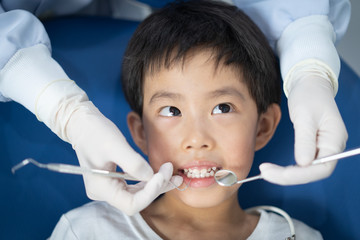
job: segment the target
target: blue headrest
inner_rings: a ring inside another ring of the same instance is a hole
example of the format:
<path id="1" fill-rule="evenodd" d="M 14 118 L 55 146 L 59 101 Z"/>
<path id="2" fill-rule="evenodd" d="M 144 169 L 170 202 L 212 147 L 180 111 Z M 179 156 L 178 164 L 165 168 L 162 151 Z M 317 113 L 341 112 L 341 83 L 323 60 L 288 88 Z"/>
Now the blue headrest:
<path id="1" fill-rule="evenodd" d="M 10 172 L 11 167 L 29 156 L 43 163 L 55 162 L 78 165 L 76 155 L 71 146 L 63 142 L 42 123 L 38 122 L 35 116 L 17 103 L 0 103 L 0 181 L 1 205 L 0 239 L 43 239 L 49 236 L 62 213 L 90 201 L 86 196 L 82 178 L 78 176 L 56 173 L 28 166 L 20 170 L 14 175 Z M 112 120 L 121 130 L 134 147 L 126 123 L 126 114 L 130 110 L 121 91 L 120 76 L 122 57 L 128 41 L 138 24 L 134 22 L 100 18 L 77 17 L 52 20 L 44 23 L 52 41 L 53 57 L 60 63 L 71 78 L 86 91 L 89 97 L 105 116 Z M 360 156 L 340 162 L 330 178 L 306 185 L 287 187 L 282 187 L 261 181 L 245 184 L 240 188 L 239 195 L 242 208 L 264 204 L 278 206 L 294 217 L 321 231 L 325 239 L 353 239 L 360 235 L 359 220 L 360 211 L 358 205 L 360 201 L 360 191 L 357 185 L 360 180 L 360 175 L 356 172 L 360 167 Z M 360 146 L 360 129 L 357 125 L 360 121 L 360 110 L 357 106 L 360 99 L 360 78 L 343 62 L 340 78 L 340 88 L 336 99 L 349 133 L 348 148 Z M 256 153 L 254 165 L 250 175 L 259 174 L 258 167 L 262 161 L 269 161 L 284 165 L 294 164 L 293 150 L 294 140 L 293 128 L 288 116 L 286 98 L 283 97 L 282 107 L 283 116 L 275 136 L 265 148 Z"/>

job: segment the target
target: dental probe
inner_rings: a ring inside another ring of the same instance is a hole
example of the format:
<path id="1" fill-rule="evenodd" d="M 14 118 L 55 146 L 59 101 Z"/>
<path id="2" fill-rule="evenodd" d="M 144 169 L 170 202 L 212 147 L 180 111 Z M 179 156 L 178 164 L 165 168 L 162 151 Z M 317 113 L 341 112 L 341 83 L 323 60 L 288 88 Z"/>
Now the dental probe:
<path id="1" fill-rule="evenodd" d="M 92 174 L 99 175 L 107 177 L 118 178 L 126 180 L 135 181 L 140 181 L 126 173 L 117 172 L 113 172 L 105 170 L 85 168 L 79 166 L 64 164 L 52 163 L 46 164 L 40 163 L 35 160 L 31 158 L 27 158 L 18 164 L 14 166 L 11 170 L 13 174 L 19 169 L 31 163 L 40 168 L 44 168 L 53 171 L 63 173 L 79 175 Z M 182 189 L 178 187 L 171 181 L 170 182 L 177 190 L 182 191 L 186 190 L 189 187 L 191 180 L 185 185 L 186 186 Z"/>
<path id="2" fill-rule="evenodd" d="M 97 169 L 83 168 L 79 166 L 70 165 L 66 164 L 60 164 L 54 163 L 44 164 L 40 163 L 35 160 L 31 158 L 27 158 L 18 164 L 14 166 L 11 170 L 13 174 L 19 169 L 25 166 L 30 163 L 31 163 L 40 168 L 44 168 L 53 171 L 63 173 L 74 174 L 78 175 L 93 174 L 100 175 L 108 177 L 118 178 L 126 180 L 138 181 L 138 180 L 126 173 L 114 172 L 109 172 L 111 171 Z"/>
<path id="3" fill-rule="evenodd" d="M 214 177 L 217 183 L 222 186 L 231 186 L 235 184 L 240 184 L 256 180 L 263 179 L 263 177 L 261 174 L 241 180 L 238 181 L 236 175 L 233 171 L 224 169 L 220 170 L 215 173 Z M 336 154 L 321 158 L 314 160 L 311 165 L 316 165 L 326 163 L 331 161 L 338 160 L 350 157 L 356 155 L 360 154 L 360 148 L 356 148 L 356 149 L 351 150 Z"/>

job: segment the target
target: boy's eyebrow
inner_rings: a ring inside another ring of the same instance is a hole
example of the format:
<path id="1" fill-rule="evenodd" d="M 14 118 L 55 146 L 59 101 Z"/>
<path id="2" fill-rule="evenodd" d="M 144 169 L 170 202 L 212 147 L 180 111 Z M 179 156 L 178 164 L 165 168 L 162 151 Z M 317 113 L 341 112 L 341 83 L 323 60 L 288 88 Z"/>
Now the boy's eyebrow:
<path id="1" fill-rule="evenodd" d="M 166 91 L 159 91 L 157 92 L 153 95 L 152 96 L 150 99 L 149 104 L 150 104 L 159 99 L 179 99 L 183 97 L 180 94 Z"/>
<path id="2" fill-rule="evenodd" d="M 237 96 L 241 98 L 242 100 L 246 100 L 244 96 L 241 92 L 236 89 L 232 87 L 223 87 L 225 88 L 218 89 L 209 93 L 209 97 L 213 98 L 217 98 L 223 96 L 229 96 L 227 95 Z"/>

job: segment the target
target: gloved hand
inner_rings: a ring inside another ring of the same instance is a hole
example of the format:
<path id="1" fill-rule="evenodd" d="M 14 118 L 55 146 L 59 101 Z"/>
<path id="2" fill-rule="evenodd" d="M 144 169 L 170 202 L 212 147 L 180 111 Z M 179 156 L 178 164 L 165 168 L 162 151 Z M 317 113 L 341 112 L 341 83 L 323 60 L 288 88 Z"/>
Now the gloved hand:
<path id="1" fill-rule="evenodd" d="M 173 171 L 173 167 L 171 163 L 166 163 L 162 165 L 158 173 L 154 174 L 149 164 L 137 153 L 130 147 L 119 130 L 109 119 L 105 118 L 91 102 L 81 102 L 77 110 L 73 112 L 66 127 L 66 134 L 73 147 L 76 152 L 80 165 L 85 167 L 115 171 L 118 164 L 125 172 L 138 179 L 146 182 L 141 182 L 135 185 L 127 185 L 124 180 L 92 175 L 88 175 L 84 176 L 84 181 L 88 197 L 94 200 L 98 200 L 105 201 L 129 215 L 133 214 L 140 211 L 146 207 L 157 197 L 161 194 L 174 188 L 182 183 L 182 178 L 179 176 L 172 177 Z M 171 180 L 174 184 L 170 183 Z"/>
<path id="2" fill-rule="evenodd" d="M 320 74 L 309 72 L 301 76 L 292 87 L 288 96 L 288 105 L 290 118 L 294 125 L 295 133 L 295 154 L 296 166 L 282 167 L 269 163 L 264 163 L 260 165 L 261 174 L 266 181 L 282 185 L 289 185 L 302 184 L 322 179 L 328 177 L 333 171 L 336 165 L 336 161 L 330 162 L 323 164 L 311 166 L 311 162 L 316 158 L 320 158 L 343 151 L 345 148 L 348 135 L 343 121 L 334 100 L 334 92 L 330 81 Z"/>
<path id="3" fill-rule="evenodd" d="M 44 122 L 56 135 L 65 141 L 71 143 L 76 152 L 81 166 L 115 171 L 117 165 L 134 177 L 147 182 L 142 182 L 134 186 L 127 186 L 123 180 L 97 176 L 85 176 L 84 180 L 87 193 L 90 199 L 106 201 L 126 213 L 133 214 L 145 208 L 159 195 L 174 188 L 174 184 L 169 183 L 170 179 L 177 187 L 182 183 L 182 178 L 178 176 L 172 177 L 173 172 L 171 164 L 164 164 L 158 173 L 154 174 L 148 163 L 130 147 L 119 130 L 110 120 L 103 116 L 95 106 L 88 99 L 86 93 L 70 80 L 59 64 L 52 58 L 49 49 L 41 43 L 32 47 L 19 49 L 0 72 L 0 91 L 5 98 L 11 99 L 21 104 L 35 114 L 39 120 Z"/>

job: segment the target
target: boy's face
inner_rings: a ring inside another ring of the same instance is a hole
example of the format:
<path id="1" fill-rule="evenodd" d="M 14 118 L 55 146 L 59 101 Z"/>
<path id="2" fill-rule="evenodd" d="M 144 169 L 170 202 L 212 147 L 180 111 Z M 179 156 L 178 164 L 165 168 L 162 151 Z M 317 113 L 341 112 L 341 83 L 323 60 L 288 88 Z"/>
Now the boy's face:
<path id="1" fill-rule="evenodd" d="M 258 115 L 256 104 L 250 95 L 246 85 L 242 82 L 238 72 L 229 67 L 220 64 L 216 72 L 214 63 L 208 52 L 198 52 L 185 60 L 185 64 L 179 63 L 168 69 L 163 68 L 153 74 L 148 74 L 145 78 L 144 85 L 143 118 L 134 113 L 130 113 L 128 117 L 128 123 L 135 142 L 148 157 L 152 167 L 156 173 L 164 162 L 171 162 L 174 167 L 174 173 L 183 176 L 185 184 L 191 180 L 189 188 L 182 192 L 175 189 L 168 193 L 180 200 L 184 203 L 193 207 L 209 207 L 217 205 L 234 195 L 240 185 L 222 187 L 215 183 L 213 176 L 214 169 L 229 169 L 235 172 L 239 179 L 246 178 L 250 170 L 253 161 L 254 151 L 264 146 L 271 137 L 274 130 L 268 130 L 269 126 L 266 115 Z"/>

